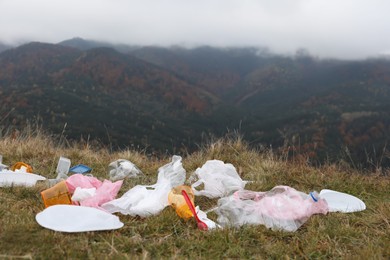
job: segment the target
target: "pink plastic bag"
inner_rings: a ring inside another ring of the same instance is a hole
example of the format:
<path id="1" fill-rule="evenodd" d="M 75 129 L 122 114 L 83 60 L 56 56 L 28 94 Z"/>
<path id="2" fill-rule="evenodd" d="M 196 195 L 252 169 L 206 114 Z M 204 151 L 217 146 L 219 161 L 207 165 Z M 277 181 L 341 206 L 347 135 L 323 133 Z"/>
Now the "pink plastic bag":
<path id="1" fill-rule="evenodd" d="M 326 201 L 320 198 L 315 200 L 309 195 L 287 186 L 277 186 L 267 192 L 259 192 L 244 190 L 238 191 L 229 197 L 221 198 L 218 202 L 218 208 L 215 210 L 218 215 L 218 223 L 224 226 L 240 226 L 246 224 L 261 224 L 267 227 L 275 230 L 296 231 L 300 226 L 306 222 L 311 215 L 320 213 L 325 215 L 328 211 L 328 206 Z"/>
<path id="2" fill-rule="evenodd" d="M 80 206 L 85 206 L 99 208 L 99 206 L 107 202 L 114 200 L 118 193 L 122 185 L 123 181 L 124 180 L 117 181 L 113 183 L 111 181 L 105 180 L 104 180 L 103 184 L 98 188 L 97 189 L 95 195 L 82 201 L 80 201 Z"/>
<path id="3" fill-rule="evenodd" d="M 102 184 L 102 182 L 96 178 L 94 177 L 85 176 L 81 174 L 74 174 L 72 175 L 66 179 L 66 182 L 69 192 L 73 194 L 75 189 L 78 187 L 85 188 L 99 188 Z"/>
<path id="4" fill-rule="evenodd" d="M 83 206 L 93 207 L 101 209 L 100 206 L 105 203 L 115 199 L 122 185 L 123 180 L 117 181 L 113 183 L 107 179 L 102 183 L 101 181 L 94 177 L 85 176 L 81 174 L 75 174 L 71 176 L 66 180 L 67 187 L 70 193 L 73 193 L 77 187 L 84 188 L 96 188 L 96 193 L 91 197 L 85 199 L 79 202 L 80 205 Z"/>

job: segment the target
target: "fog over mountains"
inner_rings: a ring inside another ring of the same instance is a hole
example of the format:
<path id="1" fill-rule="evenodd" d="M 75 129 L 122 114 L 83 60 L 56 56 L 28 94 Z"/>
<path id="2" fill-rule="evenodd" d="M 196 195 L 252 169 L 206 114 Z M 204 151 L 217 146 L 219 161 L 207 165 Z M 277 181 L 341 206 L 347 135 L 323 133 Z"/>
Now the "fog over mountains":
<path id="1" fill-rule="evenodd" d="M 0 115 L 3 132 L 21 128 L 31 122 L 38 123 L 56 135 L 63 133 L 70 139 L 98 140 L 114 149 L 120 147 L 143 147 L 152 152 L 172 153 L 193 150 L 211 136 L 219 137 L 238 130 L 253 147 L 272 147 L 293 155 L 300 154 L 307 156 L 312 160 L 338 160 L 348 147 L 349 156 L 363 163 L 368 157 L 376 161 L 387 152 L 386 144 L 390 133 L 389 101 L 390 87 L 390 61 L 384 58 L 355 61 L 331 60 L 320 60 L 301 50 L 291 57 L 272 54 L 263 49 L 249 48 L 217 48 L 206 46 L 190 49 L 179 47 L 132 46 L 111 44 L 75 38 L 55 44 L 33 42 L 16 47 L 0 45 Z"/>

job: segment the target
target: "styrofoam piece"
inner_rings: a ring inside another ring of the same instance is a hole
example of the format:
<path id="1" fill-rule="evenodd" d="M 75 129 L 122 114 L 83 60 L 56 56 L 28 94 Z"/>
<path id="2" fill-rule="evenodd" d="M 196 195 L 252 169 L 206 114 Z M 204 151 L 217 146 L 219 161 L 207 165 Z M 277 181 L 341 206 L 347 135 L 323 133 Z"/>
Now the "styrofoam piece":
<path id="1" fill-rule="evenodd" d="M 30 187 L 35 185 L 37 181 L 44 180 L 46 180 L 46 178 L 40 175 L 34 174 L 32 173 L 16 172 L 8 170 L 4 170 L 0 172 L 0 187 L 19 186 L 23 186 Z"/>
<path id="2" fill-rule="evenodd" d="M 327 189 L 324 189 L 320 191 L 320 198 L 325 199 L 327 203 L 329 208 L 329 212 L 341 212 L 346 213 L 353 212 L 362 211 L 366 209 L 366 206 L 364 202 L 358 198 L 349 194 Z"/>
<path id="3" fill-rule="evenodd" d="M 120 221 L 118 217 L 104 211 L 95 208 L 71 205 L 52 205 L 36 215 L 36 220 L 42 227 L 56 231 L 73 233 L 74 232 L 102 231 L 107 230 L 113 230 L 121 228 L 124 224 Z"/>

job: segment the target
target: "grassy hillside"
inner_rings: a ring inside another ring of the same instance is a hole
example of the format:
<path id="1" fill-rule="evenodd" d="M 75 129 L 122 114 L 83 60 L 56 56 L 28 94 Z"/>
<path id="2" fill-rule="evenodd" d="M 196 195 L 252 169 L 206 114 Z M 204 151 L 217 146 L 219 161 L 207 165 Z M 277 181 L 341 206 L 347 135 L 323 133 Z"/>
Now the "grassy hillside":
<path id="1" fill-rule="evenodd" d="M 230 228 L 208 232 L 198 231 L 193 220 L 186 222 L 178 218 L 173 209 L 168 207 L 159 215 L 144 219 L 118 214 L 125 227 L 115 231 L 93 232 L 70 234 L 56 232 L 43 228 L 36 223 L 34 216 L 45 208 L 39 193 L 47 187 L 43 183 L 31 188 L 16 187 L 0 188 L 0 259 L 71 258 L 121 259 L 148 258 L 210 259 L 227 258 L 338 258 L 385 259 L 390 257 L 390 196 L 389 187 L 390 181 L 388 169 L 380 169 L 376 172 L 358 172 L 342 163 L 325 165 L 315 168 L 308 166 L 304 157 L 295 157 L 293 161 L 287 161 L 283 155 L 277 155 L 272 151 L 253 151 L 240 137 L 227 137 L 203 145 L 198 151 L 190 154 L 183 154 L 183 165 L 187 172 L 187 177 L 209 159 L 218 159 L 233 164 L 243 179 L 253 181 L 245 187 L 250 190 L 265 191 L 277 185 L 287 185 L 304 192 L 326 188 L 345 192 L 361 198 L 367 205 L 366 211 L 346 214 L 332 213 L 312 217 L 295 233 L 269 230 L 263 226 L 245 226 L 241 228 Z M 127 159 L 133 162 L 145 173 L 145 177 L 136 180 L 126 179 L 119 194 L 121 195 L 136 184 L 151 184 L 156 182 L 158 168 L 170 161 L 170 156 L 159 158 L 147 156 L 142 150 L 124 150 L 113 152 L 95 142 L 70 143 L 63 138 L 53 139 L 38 129 L 27 129 L 18 135 L 10 133 L 0 139 L 0 150 L 3 157 L 3 163 L 11 165 L 19 160 L 32 165 L 35 173 L 51 178 L 55 178 L 55 170 L 59 155 L 70 158 L 73 165 L 83 163 L 93 168 L 92 174 L 101 179 L 108 178 L 107 167 L 110 162 L 120 158 Z M 205 210 L 216 206 L 216 201 L 196 196 L 195 203 Z M 215 220 L 217 216 L 210 214 L 210 218 Z"/>

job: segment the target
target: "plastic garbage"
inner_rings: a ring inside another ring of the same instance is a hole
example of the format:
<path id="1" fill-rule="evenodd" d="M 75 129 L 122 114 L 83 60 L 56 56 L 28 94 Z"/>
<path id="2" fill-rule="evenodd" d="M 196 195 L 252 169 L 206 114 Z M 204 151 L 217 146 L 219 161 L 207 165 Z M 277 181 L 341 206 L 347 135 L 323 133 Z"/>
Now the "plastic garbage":
<path id="1" fill-rule="evenodd" d="M 19 186 L 31 187 L 35 185 L 37 181 L 42 181 L 46 180 L 46 178 L 40 175 L 35 174 L 31 173 L 20 172 L 16 172 L 9 170 L 2 170 L 0 173 L 0 187 Z"/>
<path id="2" fill-rule="evenodd" d="M 93 170 L 91 168 L 87 166 L 82 164 L 78 164 L 78 165 L 71 167 L 69 170 L 70 173 L 83 174 L 89 173 Z"/>
<path id="3" fill-rule="evenodd" d="M 83 206 L 93 207 L 101 209 L 100 208 L 101 205 L 114 199 L 117 195 L 124 181 L 117 181 L 113 183 L 108 180 L 101 181 L 94 177 L 87 176 L 80 174 L 74 174 L 67 179 L 66 182 L 68 189 L 71 194 L 74 194 L 76 189 L 79 188 L 87 189 L 96 188 L 96 193 L 92 196 L 79 201 L 79 205 Z"/>
<path id="4" fill-rule="evenodd" d="M 5 169 L 8 169 L 8 166 L 2 163 L 3 157 L 4 156 L 0 155 L 0 172 Z"/>
<path id="5" fill-rule="evenodd" d="M 68 175 L 67 175 L 69 171 L 71 163 L 70 159 L 66 158 L 61 156 L 59 159 L 56 170 L 57 175 L 55 179 L 48 179 L 48 183 L 49 187 L 51 187 L 60 182 L 63 180 L 66 180 L 68 177 Z"/>
<path id="6" fill-rule="evenodd" d="M 172 157 L 172 161 L 158 169 L 158 177 L 157 182 L 153 185 L 137 185 L 125 193 L 122 197 L 106 203 L 102 205 L 102 208 L 112 213 L 117 212 L 127 215 L 146 217 L 155 215 L 162 211 L 165 207 L 169 205 L 168 199 L 168 195 L 172 188 L 184 184 L 186 172 L 182 165 L 182 158 L 176 155 Z"/>
<path id="7" fill-rule="evenodd" d="M 87 207 L 71 205 L 54 205 L 37 214 L 35 218 L 38 224 L 45 228 L 61 232 L 81 232 L 96 231 L 113 230 L 121 228 L 124 224 L 120 221 L 118 217 L 98 209 Z"/>
<path id="8" fill-rule="evenodd" d="M 195 218 L 197 223 L 198 229 L 205 231 L 209 230 L 208 229 L 207 224 L 202 221 L 199 218 L 194 207 L 193 203 L 190 199 L 185 190 L 183 188 L 182 192 L 182 196 L 183 195 L 186 202 L 192 213 Z"/>
<path id="9" fill-rule="evenodd" d="M 194 194 L 197 196 L 202 195 L 211 198 L 215 198 L 227 196 L 236 191 L 244 188 L 247 182 L 242 180 L 238 173 L 233 165 L 229 163 L 225 163 L 219 160 L 209 160 L 200 168 L 196 169 L 195 173 L 191 177 L 191 179 L 197 178 L 198 180 L 190 186 L 194 189 Z M 204 190 L 197 190 L 196 187 L 201 186 L 199 185 L 204 184 Z"/>
<path id="10" fill-rule="evenodd" d="M 119 159 L 115 161 L 110 163 L 108 167 L 109 177 L 111 181 L 114 181 L 121 180 L 127 177 L 131 178 L 136 177 L 143 175 L 142 171 L 135 165 L 131 162 L 127 160 L 123 159 Z"/>
<path id="11" fill-rule="evenodd" d="M 81 174 L 75 174 L 70 176 L 66 179 L 66 183 L 70 193 L 73 194 L 75 190 L 77 187 L 84 188 L 98 188 L 102 185 L 102 181 L 101 181 L 95 177 L 86 176 Z"/>
<path id="12" fill-rule="evenodd" d="M 68 177 L 67 175 L 70 169 L 71 163 L 70 159 L 66 158 L 61 156 L 59 159 L 56 170 L 57 175 L 56 179 L 65 179 Z"/>
<path id="13" fill-rule="evenodd" d="M 186 191 L 193 205 L 194 203 L 194 194 L 192 188 L 188 186 L 184 185 L 180 185 L 180 186 L 175 187 L 170 191 L 168 195 L 168 199 L 169 205 L 171 205 L 175 210 L 178 216 L 186 220 L 192 218 L 193 214 L 191 210 L 187 204 L 185 199 L 182 193 L 182 189 Z"/>
<path id="14" fill-rule="evenodd" d="M 11 166 L 11 170 L 17 172 L 23 172 L 32 173 L 33 171 L 32 166 L 29 165 L 29 164 L 22 162 L 16 162 L 15 164 Z"/>
<path id="15" fill-rule="evenodd" d="M 310 196 L 314 202 L 319 202 L 317 201 L 321 198 L 320 197 L 317 191 L 313 191 L 309 193 Z"/>
<path id="16" fill-rule="evenodd" d="M 322 189 L 319 194 L 320 198 L 325 199 L 327 203 L 329 208 L 329 212 L 339 212 L 348 213 L 353 212 L 362 211 L 366 209 L 366 206 L 364 202 L 358 198 L 349 194 L 327 189 Z"/>
<path id="17" fill-rule="evenodd" d="M 326 214 L 328 211 L 328 205 L 326 201 L 320 197 L 316 203 L 312 198 L 311 195 L 301 192 L 287 186 L 277 186 L 266 192 L 258 192 L 245 190 L 237 191 L 233 195 L 219 199 L 217 208 L 215 211 L 218 215 L 217 222 L 223 226 L 240 226 L 246 224 L 260 224 L 264 225 L 268 228 L 275 230 L 296 231 L 300 226 L 306 222 L 311 215 L 316 214 Z"/>
<path id="18" fill-rule="evenodd" d="M 66 184 L 65 181 L 61 181 L 52 187 L 41 192 L 41 196 L 43 200 L 44 204 L 46 208 L 54 205 L 61 204 L 72 204 L 71 198 Z"/>
<path id="19" fill-rule="evenodd" d="M 91 197 L 93 197 L 96 193 L 96 188 L 85 188 L 77 187 L 74 192 L 71 198 L 72 202 L 73 201 L 79 202 Z"/>
<path id="20" fill-rule="evenodd" d="M 101 209 L 101 205 L 107 202 L 111 201 L 115 199 L 123 183 L 122 179 L 113 183 L 112 182 L 108 180 L 104 180 L 102 184 L 99 188 L 96 189 L 96 193 L 92 196 L 88 198 L 86 198 L 80 201 L 80 205 L 83 206 L 93 207 Z"/>
<path id="21" fill-rule="evenodd" d="M 195 210 L 197 213 L 199 219 L 207 225 L 207 230 L 209 231 L 216 228 L 222 228 L 221 226 L 217 224 L 213 221 L 207 217 L 207 215 L 204 211 L 200 210 L 199 206 L 197 206 L 196 205 Z"/>

